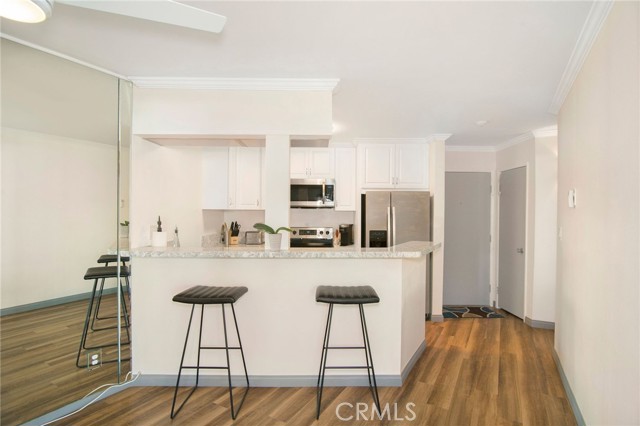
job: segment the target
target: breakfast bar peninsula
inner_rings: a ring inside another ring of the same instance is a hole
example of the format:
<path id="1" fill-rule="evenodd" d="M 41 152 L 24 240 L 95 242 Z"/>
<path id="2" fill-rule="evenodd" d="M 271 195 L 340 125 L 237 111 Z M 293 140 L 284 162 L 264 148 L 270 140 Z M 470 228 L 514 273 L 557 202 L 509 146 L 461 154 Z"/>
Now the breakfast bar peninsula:
<path id="1" fill-rule="evenodd" d="M 294 248 L 272 252 L 260 246 L 205 248 L 132 248 L 132 370 L 142 374 L 140 382 L 147 385 L 174 385 L 191 307 L 171 301 L 174 295 L 194 285 L 223 286 L 247 286 L 248 292 L 235 305 L 251 386 L 316 386 L 328 305 L 315 302 L 316 287 L 322 285 L 371 285 L 379 295 L 380 303 L 364 306 L 378 385 L 399 387 L 425 348 L 425 302 L 427 261 L 430 253 L 441 246 L 428 242 L 409 242 L 389 248 L 372 248 L 342 247 L 322 249 Z M 334 326 L 331 333 L 331 345 L 359 345 L 363 343 L 358 309 L 351 306 L 336 306 L 333 315 Z M 224 340 L 220 307 L 209 307 L 204 314 L 203 345 L 219 345 Z M 366 385 L 367 379 L 365 370 L 331 370 L 326 379 L 326 385 Z M 330 362 L 341 365 L 364 364 L 364 352 L 355 350 L 330 353 Z M 200 379 L 203 385 L 225 385 L 226 372 L 208 369 Z M 223 364 L 224 351 L 211 351 L 203 356 L 203 363 Z M 242 361 L 239 354 L 231 354 L 232 375 L 240 375 Z M 187 351 L 187 358 L 197 353 L 196 349 Z M 189 342 L 197 345 L 197 338 L 192 337 Z"/>

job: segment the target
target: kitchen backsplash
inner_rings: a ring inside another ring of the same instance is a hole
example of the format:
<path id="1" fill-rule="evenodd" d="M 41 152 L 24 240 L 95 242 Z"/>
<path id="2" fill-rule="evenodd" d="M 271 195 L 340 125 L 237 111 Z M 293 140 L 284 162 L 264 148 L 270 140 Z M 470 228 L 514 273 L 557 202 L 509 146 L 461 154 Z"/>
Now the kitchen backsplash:
<path id="1" fill-rule="evenodd" d="M 332 227 L 336 228 L 341 224 L 355 224 L 355 213 L 347 211 L 337 211 L 330 209 L 290 209 L 290 225 L 294 227 L 305 227 L 309 226 L 314 227 Z"/>

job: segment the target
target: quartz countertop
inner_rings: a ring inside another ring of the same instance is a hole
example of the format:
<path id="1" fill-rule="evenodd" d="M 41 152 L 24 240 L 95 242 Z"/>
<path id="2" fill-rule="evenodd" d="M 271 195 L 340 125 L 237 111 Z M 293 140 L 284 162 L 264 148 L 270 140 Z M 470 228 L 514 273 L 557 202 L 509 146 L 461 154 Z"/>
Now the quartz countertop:
<path id="1" fill-rule="evenodd" d="M 147 258 L 277 258 L 294 259 L 298 258 L 307 259 L 311 258 L 324 259 L 389 259 L 418 258 L 426 255 L 441 247 L 441 243 L 418 241 L 412 241 L 387 248 L 362 248 L 354 246 L 344 246 L 329 248 L 291 248 L 283 250 L 267 250 L 264 245 L 242 245 L 225 247 L 223 246 L 206 248 L 194 247 L 175 248 L 171 247 L 164 248 L 148 247 L 133 248 L 128 252 L 132 257 Z"/>

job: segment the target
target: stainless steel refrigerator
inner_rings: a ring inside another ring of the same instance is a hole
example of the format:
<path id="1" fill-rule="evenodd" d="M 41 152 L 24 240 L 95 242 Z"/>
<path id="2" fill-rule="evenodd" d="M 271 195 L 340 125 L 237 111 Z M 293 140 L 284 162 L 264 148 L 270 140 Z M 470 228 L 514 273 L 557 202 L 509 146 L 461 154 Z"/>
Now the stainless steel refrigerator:
<path id="1" fill-rule="evenodd" d="M 431 198 L 429 192 L 421 191 L 369 191 L 361 195 L 361 247 L 389 247 L 411 241 L 431 241 Z M 431 313 L 431 256 L 429 255 L 427 261 L 426 281 L 427 285 L 426 292 L 426 316 L 429 317 Z"/>

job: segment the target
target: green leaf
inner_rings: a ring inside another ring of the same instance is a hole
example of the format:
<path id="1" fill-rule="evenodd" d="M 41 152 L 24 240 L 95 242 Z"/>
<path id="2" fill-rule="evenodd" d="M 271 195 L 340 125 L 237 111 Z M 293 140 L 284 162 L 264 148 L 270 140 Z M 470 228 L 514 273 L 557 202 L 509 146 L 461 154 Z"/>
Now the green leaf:
<path id="1" fill-rule="evenodd" d="M 253 225 L 255 229 L 261 230 L 269 234 L 274 234 L 278 233 L 281 231 L 293 232 L 290 228 L 286 227 L 280 227 L 275 230 L 271 227 L 263 223 L 257 223 Z"/>
<path id="2" fill-rule="evenodd" d="M 274 229 L 267 225 L 262 223 L 258 223 L 254 224 L 254 226 L 255 229 L 261 230 L 269 234 L 273 234 L 277 233 L 274 231 Z"/>

